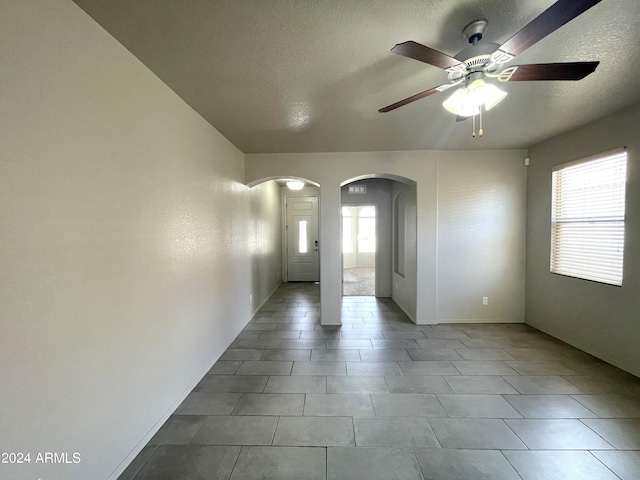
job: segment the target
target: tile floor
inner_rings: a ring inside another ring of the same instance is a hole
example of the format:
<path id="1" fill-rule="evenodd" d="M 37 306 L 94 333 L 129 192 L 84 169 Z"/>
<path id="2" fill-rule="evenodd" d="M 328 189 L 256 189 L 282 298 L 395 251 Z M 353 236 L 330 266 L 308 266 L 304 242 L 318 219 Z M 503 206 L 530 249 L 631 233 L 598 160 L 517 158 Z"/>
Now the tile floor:
<path id="1" fill-rule="evenodd" d="M 523 324 L 468 324 L 420 326 L 412 324 L 391 300 L 368 297 L 345 297 L 341 328 L 319 326 L 319 291 L 317 285 L 285 284 L 278 290 L 127 469 L 119 480 L 266 479 L 471 480 L 637 480 L 640 476 L 640 380 Z"/>

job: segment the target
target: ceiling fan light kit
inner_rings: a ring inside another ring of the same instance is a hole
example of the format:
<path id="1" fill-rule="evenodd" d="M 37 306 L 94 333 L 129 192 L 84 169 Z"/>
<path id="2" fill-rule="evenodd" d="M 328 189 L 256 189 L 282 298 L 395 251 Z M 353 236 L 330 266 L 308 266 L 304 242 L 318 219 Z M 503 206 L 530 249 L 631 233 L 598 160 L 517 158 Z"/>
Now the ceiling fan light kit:
<path id="1" fill-rule="evenodd" d="M 506 97 L 507 93 L 485 79 L 493 78 L 500 82 L 564 80 L 580 80 L 594 72 L 599 61 L 517 65 L 504 68 L 517 55 L 601 1 L 602 0 L 559 0 L 502 44 L 489 43 L 479 44 L 489 23 L 486 19 L 477 19 L 464 26 L 463 35 L 472 46 L 462 51 L 453 57 L 413 41 L 408 41 L 394 46 L 392 52 L 441 68 L 448 73 L 449 83 L 432 88 L 380 109 L 382 114 L 426 97 L 460 85 L 443 103 L 443 107 L 461 120 L 473 117 L 473 136 L 476 137 L 475 120 L 478 115 L 480 123 L 479 136 L 483 136 L 482 121 L 482 113 L 493 108 Z"/>

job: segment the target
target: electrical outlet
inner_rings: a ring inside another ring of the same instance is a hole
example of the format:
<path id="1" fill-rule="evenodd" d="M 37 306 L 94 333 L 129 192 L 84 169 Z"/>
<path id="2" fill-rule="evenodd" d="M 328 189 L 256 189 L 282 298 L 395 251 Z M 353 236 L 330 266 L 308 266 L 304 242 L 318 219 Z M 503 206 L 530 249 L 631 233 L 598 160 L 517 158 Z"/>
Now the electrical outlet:
<path id="1" fill-rule="evenodd" d="M 485 296 L 483 297 L 482 298 L 482 304 L 483 306 L 487 306 L 489 303 L 489 297 Z"/>

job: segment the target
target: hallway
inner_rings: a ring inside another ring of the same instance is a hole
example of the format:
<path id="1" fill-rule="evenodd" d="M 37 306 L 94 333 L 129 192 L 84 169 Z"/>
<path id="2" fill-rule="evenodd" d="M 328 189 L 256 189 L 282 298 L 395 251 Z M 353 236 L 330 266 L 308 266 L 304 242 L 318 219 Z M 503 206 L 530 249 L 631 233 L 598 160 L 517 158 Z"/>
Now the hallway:
<path id="1" fill-rule="evenodd" d="M 343 298 L 342 326 L 329 328 L 319 326 L 319 285 L 283 284 L 127 469 L 119 480 L 214 479 L 248 480 L 258 478 L 283 480 L 412 479 L 472 480 L 625 479 L 640 478 L 640 380 L 523 324 L 473 324 L 413 325 L 391 300 L 368 297 Z"/>

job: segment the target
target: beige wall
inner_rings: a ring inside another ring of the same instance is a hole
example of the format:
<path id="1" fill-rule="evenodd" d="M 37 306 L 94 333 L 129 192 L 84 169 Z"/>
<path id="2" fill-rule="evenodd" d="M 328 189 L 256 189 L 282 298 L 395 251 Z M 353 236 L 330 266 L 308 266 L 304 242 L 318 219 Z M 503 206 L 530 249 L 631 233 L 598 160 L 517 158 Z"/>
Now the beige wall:
<path id="1" fill-rule="evenodd" d="M 400 182 L 393 183 L 393 198 L 402 193 L 404 200 L 404 218 L 405 222 L 404 227 L 404 273 L 400 274 L 394 270 L 392 274 L 392 286 L 393 290 L 392 297 L 395 303 L 416 323 L 417 283 L 417 219 L 416 186 L 415 184 L 408 185 Z"/>
<path id="2" fill-rule="evenodd" d="M 532 147 L 529 152 L 531 164 L 528 176 L 526 308 L 527 323 L 636 375 L 640 375 L 640 211 L 640 139 L 637 134 L 640 121 L 640 107 L 636 106 L 627 110 L 610 116 Z M 551 193 L 551 172 L 554 165 L 608 151 L 626 145 L 628 154 L 628 175 L 626 195 L 626 218 L 623 286 L 617 287 L 551 274 L 549 270 Z"/>
<path id="3" fill-rule="evenodd" d="M 276 234 L 261 231 L 261 225 L 273 222 L 272 214 L 259 203 L 278 203 L 278 192 L 268 185 L 252 192 L 243 183 L 243 155 L 73 3 L 65 0 L 32 1 L 20 0 L 0 3 L 0 226 L 0 431 L 2 451 L 80 452 L 82 462 L 76 465 L 0 465 L 0 479 L 80 480 L 113 478 L 212 364 L 250 318 L 249 294 L 253 293 L 256 306 L 278 283 L 272 266 L 280 263 Z M 251 250 L 259 257 L 252 263 Z"/>
<path id="4" fill-rule="evenodd" d="M 375 175 L 403 177 L 416 182 L 416 303 L 415 318 L 418 323 L 435 323 L 443 321 L 523 322 L 524 287 L 526 170 L 523 164 L 526 150 L 480 151 L 473 152 L 437 151 L 376 152 L 299 154 L 248 154 L 245 158 L 245 174 L 248 185 L 273 176 L 306 178 L 320 184 L 321 259 L 321 300 L 322 322 L 326 324 L 339 323 L 341 302 L 340 187 L 344 182 L 367 175 Z M 490 306 L 482 307 L 482 296 L 490 296 Z M 459 258 L 464 258 L 467 263 L 461 264 Z M 458 302 L 457 295 L 464 300 Z"/>

